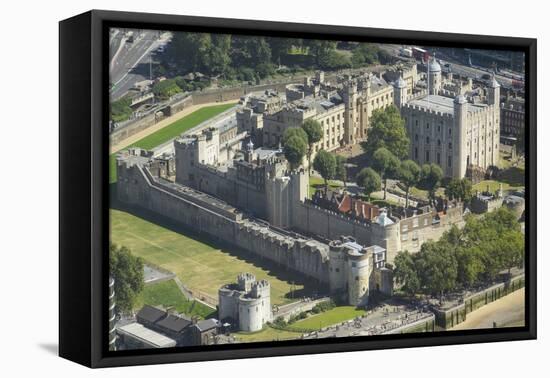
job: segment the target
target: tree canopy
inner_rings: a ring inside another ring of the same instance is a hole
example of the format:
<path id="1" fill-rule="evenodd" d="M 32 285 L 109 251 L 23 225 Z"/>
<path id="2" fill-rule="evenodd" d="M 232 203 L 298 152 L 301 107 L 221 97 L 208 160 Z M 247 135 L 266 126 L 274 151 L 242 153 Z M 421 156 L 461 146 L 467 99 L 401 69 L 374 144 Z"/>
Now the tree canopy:
<path id="1" fill-rule="evenodd" d="M 143 290 L 144 284 L 144 271 L 142 259 L 132 255 L 129 249 L 123 246 L 120 247 L 114 244 L 110 244 L 109 266 L 110 270 L 110 275 L 114 280 L 114 286 L 116 307 L 118 312 L 127 312 L 132 310 L 135 299 L 139 293 Z"/>
<path id="2" fill-rule="evenodd" d="M 385 147 L 381 147 L 374 152 L 372 159 L 373 167 L 379 174 L 383 183 L 384 199 L 386 199 L 387 185 L 387 179 L 397 177 L 400 165 L 399 159 L 391 152 Z"/>
<path id="3" fill-rule="evenodd" d="M 320 150 L 315 157 L 313 164 L 313 168 L 321 175 L 324 180 L 325 186 L 325 194 L 328 189 L 328 180 L 333 179 L 335 175 L 336 171 L 336 161 L 334 156 L 330 153 L 324 150 Z"/>
<path id="4" fill-rule="evenodd" d="M 381 181 L 380 177 L 376 171 L 369 167 L 370 168 L 364 168 L 358 173 L 357 178 L 357 184 L 363 188 L 366 195 L 370 201 L 370 195 L 374 192 L 380 190 L 381 185 Z"/>
<path id="5" fill-rule="evenodd" d="M 344 156 L 339 155 L 335 155 L 336 166 L 335 179 L 343 181 L 345 187 L 348 179 L 347 170 L 346 166 L 347 160 Z"/>
<path id="6" fill-rule="evenodd" d="M 370 119 L 370 126 L 367 140 L 363 145 L 364 150 L 368 157 L 372 157 L 375 152 L 381 148 L 385 148 L 393 153 L 400 160 L 405 159 L 408 155 L 410 141 L 404 126 L 404 121 L 401 116 L 399 110 L 393 105 L 383 109 L 374 110 Z"/>
<path id="7" fill-rule="evenodd" d="M 454 178 L 450 180 L 445 189 L 445 194 L 449 199 L 456 200 L 460 200 L 465 202 L 469 202 L 472 196 L 472 183 L 468 178 L 458 179 Z"/>
<path id="8" fill-rule="evenodd" d="M 439 187 L 441 183 L 443 176 L 443 172 L 440 166 L 434 163 L 429 164 L 424 164 L 421 168 L 419 186 L 420 188 L 428 191 L 428 194 L 431 201 L 435 200 L 435 193 Z"/>
<path id="9" fill-rule="evenodd" d="M 514 215 L 509 209 L 503 207 L 486 215 L 482 218 L 467 217 L 465 226 L 461 229 L 455 226 L 443 234 L 437 242 L 427 242 L 423 244 L 420 251 L 415 254 L 410 254 L 406 251 L 398 253 L 394 261 L 394 270 L 396 283 L 400 284 L 405 292 L 410 295 L 420 293 L 441 295 L 445 293 L 471 288 L 481 284 L 489 284 L 493 282 L 501 271 L 522 265 L 525 251 L 525 238 Z"/>
<path id="10" fill-rule="evenodd" d="M 306 132 L 307 136 L 308 150 L 307 154 L 308 158 L 308 166 L 312 165 L 311 164 L 311 157 L 313 150 L 313 145 L 321 140 L 323 136 L 323 130 L 321 124 L 317 121 L 310 118 L 304 121 L 302 125 L 302 129 Z"/>
<path id="11" fill-rule="evenodd" d="M 287 141 L 290 137 L 295 136 L 303 140 L 306 145 L 308 145 L 309 139 L 308 141 L 308 136 L 304 129 L 300 127 L 293 127 L 286 129 L 284 133 L 283 132 L 282 142 L 283 146 L 285 145 Z"/>
<path id="12" fill-rule="evenodd" d="M 417 185 L 420 179 L 420 168 L 414 161 L 410 160 L 406 160 L 401 163 L 399 171 L 399 179 L 401 183 L 405 186 L 406 198 L 406 207 L 408 207 L 409 201 L 410 190 L 413 186 Z"/>
<path id="13" fill-rule="evenodd" d="M 296 135 L 292 135 L 286 139 L 283 146 L 284 154 L 290 165 L 292 169 L 298 168 L 301 164 L 304 157 L 307 151 L 307 144 L 302 137 Z"/>

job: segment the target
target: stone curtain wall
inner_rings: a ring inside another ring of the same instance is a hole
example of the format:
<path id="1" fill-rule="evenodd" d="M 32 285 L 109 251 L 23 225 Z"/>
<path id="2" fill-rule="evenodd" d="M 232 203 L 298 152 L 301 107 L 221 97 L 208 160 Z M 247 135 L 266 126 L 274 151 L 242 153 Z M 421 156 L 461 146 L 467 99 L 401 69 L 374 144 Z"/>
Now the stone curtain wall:
<path id="1" fill-rule="evenodd" d="M 242 214 L 229 210 L 223 210 L 211 205 L 205 200 L 203 204 L 197 199 L 178 192 L 158 182 L 149 174 L 147 170 L 136 165 L 127 168 L 123 162 L 118 168 L 119 179 L 117 183 L 117 193 L 119 201 L 160 214 L 199 233 L 219 241 L 230 244 L 276 263 L 289 270 L 297 271 L 324 284 L 328 283 L 328 246 L 289 237 L 247 220 L 242 220 Z"/>

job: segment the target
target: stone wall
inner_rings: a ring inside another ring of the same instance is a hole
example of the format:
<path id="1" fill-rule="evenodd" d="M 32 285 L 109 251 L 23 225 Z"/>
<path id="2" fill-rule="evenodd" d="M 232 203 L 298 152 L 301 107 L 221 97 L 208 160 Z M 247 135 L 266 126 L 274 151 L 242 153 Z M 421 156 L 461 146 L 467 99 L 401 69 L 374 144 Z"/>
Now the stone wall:
<path id="1" fill-rule="evenodd" d="M 128 121 L 126 125 L 116 130 L 110 134 L 110 143 L 114 145 L 147 128 L 159 122 L 167 117 L 175 114 L 192 105 L 193 105 L 193 99 L 191 95 L 183 98 L 178 99 L 164 107 L 141 118 L 132 121 Z"/>
<path id="2" fill-rule="evenodd" d="M 147 169 L 138 165 L 131 165 L 121 161 L 118 165 L 117 197 L 121 202 L 157 213 L 200 234 L 207 234 L 209 238 L 233 245 L 248 252 L 276 263 L 288 270 L 299 272 L 324 284 L 328 284 L 328 246 L 319 242 L 287 234 L 281 230 L 277 230 L 250 219 L 246 219 L 234 208 L 206 194 L 175 184 L 169 185 L 161 183 L 151 176 Z"/>
<path id="3" fill-rule="evenodd" d="M 443 329 L 449 329 L 465 321 L 467 314 L 483 306 L 499 299 L 525 286 L 525 278 L 523 274 L 514 277 L 509 281 L 494 285 L 482 291 L 466 297 L 462 303 L 449 309 L 442 309 L 434 308 L 432 309 L 436 317 L 436 325 Z"/>

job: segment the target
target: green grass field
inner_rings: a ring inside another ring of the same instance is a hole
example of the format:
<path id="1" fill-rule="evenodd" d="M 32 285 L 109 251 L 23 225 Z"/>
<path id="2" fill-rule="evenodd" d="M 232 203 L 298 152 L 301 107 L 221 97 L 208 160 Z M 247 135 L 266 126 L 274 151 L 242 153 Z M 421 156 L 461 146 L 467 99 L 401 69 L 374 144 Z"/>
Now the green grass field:
<path id="1" fill-rule="evenodd" d="M 289 327 L 299 329 L 305 329 L 313 331 L 349 320 L 353 319 L 366 313 L 366 310 L 358 309 L 354 306 L 339 306 L 327 311 L 309 317 L 291 324 Z"/>
<path id="2" fill-rule="evenodd" d="M 153 306 L 161 306 L 165 308 L 171 308 L 178 312 L 191 316 L 198 316 L 204 319 L 216 313 L 216 311 L 201 303 L 193 300 L 188 300 L 181 292 L 177 285 L 173 280 L 170 280 L 157 283 L 145 285 L 144 289 L 137 298 L 134 307 L 136 311 L 142 308 L 145 304 Z"/>
<path id="3" fill-rule="evenodd" d="M 239 342 L 257 342 L 278 341 L 282 340 L 297 339 L 301 337 L 301 333 L 282 330 L 272 328 L 266 325 L 261 331 L 255 332 L 238 332 L 234 334 L 234 335 Z"/>
<path id="4" fill-rule="evenodd" d="M 223 285 L 235 281 L 238 274 L 242 272 L 251 272 L 259 279 L 267 279 L 271 285 L 271 304 L 279 304 L 289 303 L 293 299 L 284 297 L 293 290 L 298 291 L 303 290 L 303 285 L 295 284 L 285 281 L 276 276 L 274 271 L 268 270 L 261 267 L 230 253 L 226 250 L 199 241 L 194 238 L 165 228 L 125 212 L 111 209 L 111 239 L 114 243 L 128 247 L 136 255 L 141 257 L 146 261 L 175 273 L 185 285 L 195 290 L 200 290 L 213 297 L 217 297 L 217 291 Z"/>
<path id="5" fill-rule="evenodd" d="M 221 105 L 215 105 L 202 108 L 155 132 L 141 139 L 128 147 L 137 147 L 149 150 L 154 148 L 176 137 L 182 133 L 217 115 L 234 106 L 236 104 L 225 104 Z M 112 183 L 116 182 L 116 153 L 112 153 L 109 158 L 110 167 L 109 182 Z"/>

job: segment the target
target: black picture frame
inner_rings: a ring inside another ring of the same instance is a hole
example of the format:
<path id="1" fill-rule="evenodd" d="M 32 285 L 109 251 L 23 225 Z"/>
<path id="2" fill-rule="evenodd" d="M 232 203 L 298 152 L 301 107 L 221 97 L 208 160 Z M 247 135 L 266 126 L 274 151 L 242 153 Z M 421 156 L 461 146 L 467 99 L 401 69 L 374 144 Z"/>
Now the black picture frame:
<path id="1" fill-rule="evenodd" d="M 101 367 L 244 358 L 457 344 L 535 339 L 537 334 L 536 295 L 536 130 L 537 45 L 536 39 L 382 29 L 199 17 L 92 10 L 59 23 L 59 128 L 60 211 L 59 239 L 59 356 L 90 367 Z M 526 197 L 526 327 L 363 337 L 354 337 L 338 339 L 302 340 L 153 350 L 109 352 L 107 347 L 108 269 L 107 247 L 109 242 L 108 185 L 108 127 L 108 85 L 108 40 L 105 33 L 110 26 L 146 29 L 202 31 L 236 34 L 261 35 L 425 45 L 516 50 L 524 51 L 526 59 L 526 180 L 527 184 Z"/>

